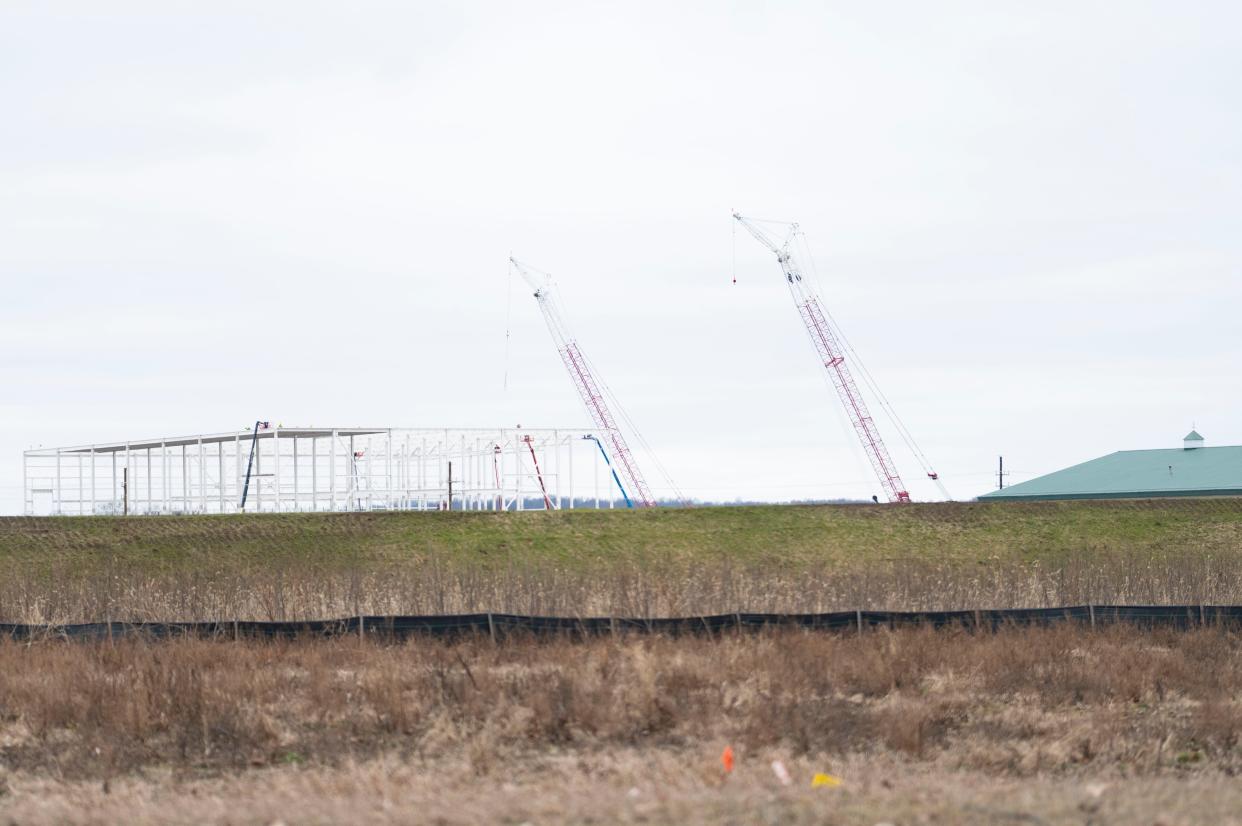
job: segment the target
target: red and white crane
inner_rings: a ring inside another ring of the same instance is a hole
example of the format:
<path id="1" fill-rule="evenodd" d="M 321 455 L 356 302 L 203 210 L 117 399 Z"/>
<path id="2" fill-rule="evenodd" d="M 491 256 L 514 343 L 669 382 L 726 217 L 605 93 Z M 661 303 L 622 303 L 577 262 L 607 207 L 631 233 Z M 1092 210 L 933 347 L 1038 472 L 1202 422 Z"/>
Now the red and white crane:
<path id="1" fill-rule="evenodd" d="M 622 487 L 622 493 L 626 500 L 640 507 L 654 507 L 656 502 L 608 405 L 603 383 L 597 380 L 587 360 L 565 322 L 557 305 L 550 276 L 510 257 L 510 263 L 534 290 L 534 294 L 559 354 L 583 402 L 592 418 L 602 440 L 611 449 L 614 471 Z"/>
<path id="2" fill-rule="evenodd" d="M 849 366 L 844 338 L 831 322 L 813 285 L 805 279 L 793 256 L 793 244 L 799 233 L 798 223 L 766 222 L 786 227 L 786 233 L 783 239 L 772 236 L 756 225 L 755 220 L 746 218 L 735 212 L 732 216 L 761 243 L 776 255 L 792 297 L 809 336 L 870 462 L 890 502 L 911 502 L 911 496 L 902 480 Z M 894 418 L 894 424 L 924 467 L 928 477 L 939 485 L 939 476 L 930 467 L 922 453 L 899 421 Z"/>

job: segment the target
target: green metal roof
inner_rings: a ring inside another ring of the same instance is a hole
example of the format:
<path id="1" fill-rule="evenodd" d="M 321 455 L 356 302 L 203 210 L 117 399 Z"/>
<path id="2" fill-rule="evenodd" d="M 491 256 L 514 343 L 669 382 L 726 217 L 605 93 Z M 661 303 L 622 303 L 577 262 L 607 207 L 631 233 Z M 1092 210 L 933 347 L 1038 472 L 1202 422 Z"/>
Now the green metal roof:
<path id="1" fill-rule="evenodd" d="M 980 496 L 981 500 L 1006 500 L 1156 497 L 1187 496 L 1242 495 L 1242 446 L 1212 447 L 1121 451 Z"/>
<path id="2" fill-rule="evenodd" d="M 1184 437 L 1184 441 L 1202 441 L 1204 440 L 1202 436 L 1192 429 L 1192 431 Z"/>

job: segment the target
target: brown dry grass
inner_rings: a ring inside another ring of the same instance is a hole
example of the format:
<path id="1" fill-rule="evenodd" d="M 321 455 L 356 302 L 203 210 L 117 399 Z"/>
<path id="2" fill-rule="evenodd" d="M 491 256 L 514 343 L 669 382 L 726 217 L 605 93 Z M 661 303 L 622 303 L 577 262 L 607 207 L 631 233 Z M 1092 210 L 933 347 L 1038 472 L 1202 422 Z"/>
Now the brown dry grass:
<path id="1" fill-rule="evenodd" d="M 1077 778 L 1096 775 L 1231 775 L 1242 768 L 1242 637 L 1218 629 L 1184 633 L 1062 628 L 977 635 L 962 631 L 882 631 L 860 636 L 787 632 L 713 640 L 636 637 L 581 642 L 529 641 L 497 646 L 486 640 L 379 645 L 352 640 L 219 643 L 204 641 L 0 644 L 0 758 L 10 786 L 41 778 L 98 782 L 162 770 L 190 779 L 289 764 L 322 769 L 386 759 L 404 765 L 448 766 L 447 774 L 465 773 L 487 787 L 501 783 L 514 767 L 549 755 L 674 754 L 706 766 L 726 742 L 744 754 L 779 754 L 801 763 L 831 766 L 867 759 L 1003 778 Z"/>
<path id="2" fill-rule="evenodd" d="M 537 563 L 475 569 L 429 560 L 416 565 L 324 570 L 312 565 L 240 570 L 214 569 L 154 574 L 118 567 L 88 579 L 73 576 L 17 577 L 0 580 L 0 622 L 61 623 L 113 620 L 121 621 L 322 619 L 363 614 L 429 614 L 495 612 L 567 616 L 685 616 L 737 612 L 820 612 L 850 610 L 924 610 L 1063 606 L 1081 604 L 1242 604 L 1242 569 L 1232 557 L 1192 553 L 1168 553 L 1153 557 L 1122 554 L 1064 561 L 1058 564 L 1003 562 L 965 566 L 956 563 L 902 560 L 841 567 L 741 564 L 722 558 L 704 564 L 655 566 L 622 558 L 601 569 L 584 570 Z"/>

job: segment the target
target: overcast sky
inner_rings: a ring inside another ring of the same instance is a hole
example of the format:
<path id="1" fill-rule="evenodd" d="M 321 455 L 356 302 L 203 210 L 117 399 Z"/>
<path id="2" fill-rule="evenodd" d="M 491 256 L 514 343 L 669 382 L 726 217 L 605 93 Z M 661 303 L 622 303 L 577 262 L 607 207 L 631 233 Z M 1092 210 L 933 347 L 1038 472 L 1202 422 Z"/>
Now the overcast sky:
<path id="1" fill-rule="evenodd" d="M 1242 6 L 1227 2 L 595 3 L 2 2 L 0 18 L 0 513 L 19 511 L 23 448 L 232 430 L 261 417 L 290 424 L 411 426 L 584 425 L 588 422 L 527 290 L 506 271 L 509 253 L 553 273 L 580 341 L 686 494 L 709 499 L 868 496 L 879 491 L 820 372 L 772 256 L 730 223 L 729 210 L 802 223 L 830 309 L 957 499 L 991 490 L 998 453 L 1020 480 L 1119 449 L 1177 446 L 1193 422 L 1212 444 L 1242 444 L 1242 219 Z M 889 429 L 894 456 L 917 498 L 936 495 Z"/>

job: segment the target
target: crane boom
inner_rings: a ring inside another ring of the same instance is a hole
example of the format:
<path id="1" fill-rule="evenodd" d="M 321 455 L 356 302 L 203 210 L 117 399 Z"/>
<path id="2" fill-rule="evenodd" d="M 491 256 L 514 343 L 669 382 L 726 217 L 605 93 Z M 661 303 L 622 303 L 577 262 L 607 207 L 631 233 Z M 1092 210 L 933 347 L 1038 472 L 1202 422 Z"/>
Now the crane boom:
<path id="1" fill-rule="evenodd" d="M 805 280 L 792 256 L 791 247 L 798 231 L 798 224 L 791 224 L 783 242 L 772 238 L 750 220 L 734 212 L 733 217 L 755 238 L 776 255 L 801 319 L 861 442 L 864 450 L 890 502 L 910 502 L 911 498 L 900 476 L 848 365 L 844 349 L 822 308 L 821 302 L 812 285 Z"/>
<path id="2" fill-rule="evenodd" d="M 597 381 L 575 338 L 571 334 L 560 313 L 554 296 L 550 277 L 510 257 L 510 263 L 534 290 L 534 294 L 556 347 L 569 374 L 600 435 L 609 446 L 616 462 L 612 469 L 619 477 L 623 494 L 628 500 L 627 489 L 633 494 L 634 503 L 641 507 L 654 507 L 656 502 L 608 405 L 601 383 Z"/>

